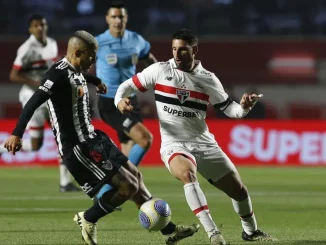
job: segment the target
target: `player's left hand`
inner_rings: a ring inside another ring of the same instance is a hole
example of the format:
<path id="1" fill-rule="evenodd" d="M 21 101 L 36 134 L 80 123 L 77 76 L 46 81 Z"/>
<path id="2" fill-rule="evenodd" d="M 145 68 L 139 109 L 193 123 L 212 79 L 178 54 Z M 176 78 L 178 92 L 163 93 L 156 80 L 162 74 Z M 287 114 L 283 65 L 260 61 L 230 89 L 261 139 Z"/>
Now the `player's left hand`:
<path id="1" fill-rule="evenodd" d="M 263 97 L 263 94 L 258 94 L 260 95 L 254 94 L 250 94 L 244 93 L 240 101 L 240 104 L 243 109 L 247 110 L 251 110 L 257 101 Z"/>
<path id="2" fill-rule="evenodd" d="M 21 138 L 17 137 L 19 136 L 11 135 L 6 141 L 4 145 L 5 148 L 14 155 L 15 155 L 15 153 L 19 151 L 22 147 L 22 142 Z"/>
<path id="3" fill-rule="evenodd" d="M 103 83 L 100 83 L 97 87 L 96 85 L 97 93 L 102 94 L 106 94 L 108 90 L 106 85 L 102 82 Z"/>

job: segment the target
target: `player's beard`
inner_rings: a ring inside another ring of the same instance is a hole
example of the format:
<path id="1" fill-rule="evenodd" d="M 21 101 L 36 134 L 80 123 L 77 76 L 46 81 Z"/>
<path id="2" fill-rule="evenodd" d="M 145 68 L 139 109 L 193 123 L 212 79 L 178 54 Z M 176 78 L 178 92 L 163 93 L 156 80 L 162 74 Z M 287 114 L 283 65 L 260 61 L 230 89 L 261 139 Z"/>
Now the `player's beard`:
<path id="1" fill-rule="evenodd" d="M 190 71 L 192 68 L 192 61 L 187 62 L 183 61 L 182 61 L 179 63 L 178 64 L 175 58 L 174 61 L 175 59 L 175 63 L 177 67 L 177 68 L 183 71 Z"/>

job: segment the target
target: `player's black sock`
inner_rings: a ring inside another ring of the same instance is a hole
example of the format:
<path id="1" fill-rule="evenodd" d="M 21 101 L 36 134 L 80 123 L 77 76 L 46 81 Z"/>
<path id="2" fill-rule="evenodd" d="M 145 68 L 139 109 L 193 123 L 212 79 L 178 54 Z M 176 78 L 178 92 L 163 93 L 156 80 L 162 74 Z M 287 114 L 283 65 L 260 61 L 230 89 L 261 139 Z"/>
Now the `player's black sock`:
<path id="1" fill-rule="evenodd" d="M 172 222 L 170 221 L 167 225 L 167 226 L 162 229 L 161 232 L 163 235 L 167 235 L 171 234 L 175 231 L 176 225 Z"/>
<path id="2" fill-rule="evenodd" d="M 114 211 L 114 207 L 110 206 L 107 202 L 103 200 L 103 195 L 102 197 L 98 199 L 98 200 L 92 207 L 85 211 L 84 216 L 85 220 L 92 223 L 96 223 L 99 219 L 110 213 Z"/>

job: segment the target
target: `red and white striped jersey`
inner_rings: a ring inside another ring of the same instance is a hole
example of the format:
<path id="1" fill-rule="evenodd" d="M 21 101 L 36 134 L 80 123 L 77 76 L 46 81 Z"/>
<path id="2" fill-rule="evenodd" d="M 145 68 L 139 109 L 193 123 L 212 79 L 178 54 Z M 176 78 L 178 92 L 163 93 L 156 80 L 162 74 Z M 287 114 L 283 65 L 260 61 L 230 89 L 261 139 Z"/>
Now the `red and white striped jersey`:
<path id="1" fill-rule="evenodd" d="M 45 46 L 37 40 L 35 36 L 31 35 L 19 48 L 13 66 L 13 68 L 18 70 L 22 72 L 22 74 L 31 79 L 37 81 L 41 81 L 45 73 L 54 63 L 57 58 L 58 54 L 58 49 L 56 41 L 54 39 L 47 37 L 47 43 Z M 35 90 L 24 84 L 23 89 L 28 90 Z"/>
<path id="2" fill-rule="evenodd" d="M 169 143 L 174 142 L 214 143 L 215 139 L 213 135 L 209 133 L 209 130 L 205 121 L 208 102 L 214 105 L 219 104 L 223 105 L 227 101 L 228 96 L 218 78 L 212 73 L 203 68 L 200 61 L 195 61 L 197 66 L 190 72 L 185 72 L 178 69 L 173 58 L 166 62 L 155 63 L 134 76 L 132 78 L 133 83 L 140 91 L 144 92 L 149 89 L 155 90 L 155 97 L 159 120 L 162 140 L 162 146 Z"/>

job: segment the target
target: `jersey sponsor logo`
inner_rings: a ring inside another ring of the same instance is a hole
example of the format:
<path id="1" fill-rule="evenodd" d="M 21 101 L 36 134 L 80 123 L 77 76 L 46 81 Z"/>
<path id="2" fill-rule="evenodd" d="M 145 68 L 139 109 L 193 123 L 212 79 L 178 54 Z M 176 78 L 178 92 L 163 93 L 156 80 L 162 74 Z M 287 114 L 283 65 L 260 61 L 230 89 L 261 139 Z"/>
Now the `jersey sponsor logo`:
<path id="1" fill-rule="evenodd" d="M 93 187 L 90 186 L 89 183 L 86 182 L 82 187 L 81 185 L 81 189 L 85 192 L 87 193 L 93 190 Z"/>
<path id="2" fill-rule="evenodd" d="M 90 156 L 97 162 L 98 162 L 102 161 L 103 157 L 101 153 L 95 150 L 94 150 L 90 152 Z"/>
<path id="3" fill-rule="evenodd" d="M 43 86 L 40 86 L 39 89 L 44 91 L 45 92 L 50 94 L 50 93 L 49 89 Z"/>
<path id="4" fill-rule="evenodd" d="M 77 98 L 81 98 L 84 94 L 84 90 L 83 86 L 79 85 L 76 87 L 76 94 L 75 94 Z"/>
<path id="5" fill-rule="evenodd" d="M 190 91 L 178 89 L 176 91 L 176 95 L 177 95 L 180 102 L 182 104 L 188 99 L 190 95 Z"/>
<path id="6" fill-rule="evenodd" d="M 137 65 L 138 61 L 139 58 L 137 53 L 133 53 L 131 56 L 131 61 L 133 65 Z"/>
<path id="7" fill-rule="evenodd" d="M 193 83 L 193 84 L 195 88 L 203 90 L 204 88 L 202 84 L 197 83 Z"/>
<path id="8" fill-rule="evenodd" d="M 180 117 L 192 118 L 200 116 L 198 114 L 198 112 L 188 112 L 180 110 L 173 109 L 167 106 L 164 106 L 163 109 L 163 111 L 167 112 L 168 114 Z"/>
<path id="9" fill-rule="evenodd" d="M 123 125 L 122 123 L 123 127 L 127 128 L 131 125 L 132 121 L 128 118 L 126 118 L 123 123 Z"/>
<path id="10" fill-rule="evenodd" d="M 102 162 L 105 164 L 102 165 L 102 169 L 103 168 L 109 171 L 113 169 L 113 165 L 112 162 L 111 162 L 108 160 Z"/>
<path id="11" fill-rule="evenodd" d="M 106 60 L 109 65 L 113 65 L 117 64 L 118 60 L 118 58 L 117 54 L 109 54 L 106 56 Z"/>
<path id="12" fill-rule="evenodd" d="M 43 86 L 49 89 L 51 89 L 51 87 L 52 87 L 54 83 L 50 80 L 46 80 L 46 81 Z"/>
<path id="13" fill-rule="evenodd" d="M 170 81 L 172 80 L 172 77 L 168 76 L 164 79 Z"/>
<path id="14" fill-rule="evenodd" d="M 203 70 L 199 72 L 201 73 L 200 74 L 206 75 L 207 76 L 211 76 L 211 73 L 207 71 Z"/>

